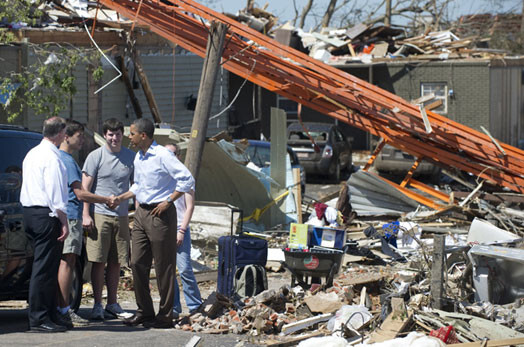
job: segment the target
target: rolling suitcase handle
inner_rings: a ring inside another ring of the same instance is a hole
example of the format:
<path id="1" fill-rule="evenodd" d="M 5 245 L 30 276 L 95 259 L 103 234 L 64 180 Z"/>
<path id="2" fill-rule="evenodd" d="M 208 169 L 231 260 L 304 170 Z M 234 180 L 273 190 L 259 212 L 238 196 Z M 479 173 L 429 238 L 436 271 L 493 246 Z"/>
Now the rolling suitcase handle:
<path id="1" fill-rule="evenodd" d="M 243 231 L 243 210 L 241 209 L 230 206 L 231 210 L 231 236 L 235 235 L 234 234 L 234 215 L 237 211 L 239 213 L 240 229 L 240 230 L 239 234 L 242 235 Z"/>

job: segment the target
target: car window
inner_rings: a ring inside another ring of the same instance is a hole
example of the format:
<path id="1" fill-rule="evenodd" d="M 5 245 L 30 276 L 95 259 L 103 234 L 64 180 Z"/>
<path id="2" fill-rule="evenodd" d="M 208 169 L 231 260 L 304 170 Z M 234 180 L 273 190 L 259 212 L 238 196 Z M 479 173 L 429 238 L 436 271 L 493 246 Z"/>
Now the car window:
<path id="1" fill-rule="evenodd" d="M 5 173 L 7 169 L 12 170 L 16 167 L 21 169 L 23 160 L 28 151 L 32 148 L 39 144 L 41 140 L 36 138 L 32 138 L 14 137 L 9 136 L 7 137 L 0 137 L 0 148 L 9 149 L 2 151 L 0 158 L 0 173 Z"/>
<path id="2" fill-rule="evenodd" d="M 256 165 L 259 167 L 263 167 L 267 165 L 270 161 L 270 148 L 268 147 L 255 146 L 251 144 L 247 147 L 246 151 L 249 156 L 250 160 Z"/>
<path id="3" fill-rule="evenodd" d="M 247 147 L 246 152 L 253 163 L 259 167 L 264 167 L 270 165 L 270 147 L 256 146 L 251 144 Z M 287 149 L 288 152 L 287 155 L 290 156 L 290 161 L 292 165 L 298 165 L 298 160 L 290 148 Z"/>
<path id="4" fill-rule="evenodd" d="M 291 140 L 309 140 L 309 136 L 308 138 L 306 131 L 290 131 L 288 135 L 288 139 Z M 327 141 L 328 135 L 328 133 L 324 131 L 310 131 L 309 133 L 312 138 L 316 141 Z"/>
<path id="5" fill-rule="evenodd" d="M 335 128 L 334 130 L 334 134 L 335 136 L 336 142 L 344 142 L 344 138 L 342 134 L 338 131 L 339 130 Z"/>

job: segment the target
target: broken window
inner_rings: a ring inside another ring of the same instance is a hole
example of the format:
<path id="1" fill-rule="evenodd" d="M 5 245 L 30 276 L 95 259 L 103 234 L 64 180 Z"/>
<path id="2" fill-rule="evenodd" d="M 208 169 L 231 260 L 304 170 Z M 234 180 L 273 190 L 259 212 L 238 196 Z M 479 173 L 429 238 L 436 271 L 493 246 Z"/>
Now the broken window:
<path id="1" fill-rule="evenodd" d="M 441 105 L 431 110 L 440 114 L 447 114 L 448 110 L 447 109 L 447 100 L 448 90 L 447 83 L 443 82 L 429 82 L 431 83 L 421 82 L 421 97 L 427 96 L 433 94 L 434 98 L 425 102 L 425 106 L 435 101 L 439 100 L 443 101 Z"/>

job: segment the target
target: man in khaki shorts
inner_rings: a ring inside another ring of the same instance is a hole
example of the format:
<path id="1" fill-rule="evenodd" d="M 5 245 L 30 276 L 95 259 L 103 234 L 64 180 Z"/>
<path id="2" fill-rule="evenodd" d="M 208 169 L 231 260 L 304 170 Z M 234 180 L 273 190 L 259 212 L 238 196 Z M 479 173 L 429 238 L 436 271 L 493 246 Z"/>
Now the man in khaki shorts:
<path id="1" fill-rule="evenodd" d="M 92 264 L 91 278 L 95 302 L 91 314 L 91 320 L 103 320 L 105 316 L 102 304 L 102 293 L 104 282 L 104 270 L 106 270 L 107 301 L 105 312 L 116 318 L 124 319 L 133 316 L 121 308 L 117 301 L 117 291 L 120 273 L 120 264 L 128 264 L 129 250 L 128 200 L 120 201 L 116 200 L 114 204 L 120 204 L 113 210 L 102 204 L 94 204 L 94 221 L 90 214 L 90 203 L 84 203 L 83 218 L 82 226 L 88 230 L 88 236 L 86 246 L 88 259 Z M 82 185 L 87 190 L 103 196 L 119 195 L 129 190 L 134 168 L 133 164 L 135 153 L 127 148 L 122 147 L 123 131 L 123 123 L 113 118 L 106 120 L 103 124 L 103 132 L 106 144 L 90 153 L 86 159 L 83 169 Z"/>
<path id="2" fill-rule="evenodd" d="M 68 194 L 67 217 L 70 232 L 68 236 L 64 241 L 62 255 L 58 272 L 58 283 L 59 287 L 58 298 L 58 316 L 60 323 L 69 328 L 76 326 L 86 325 L 87 321 L 75 313 L 70 307 L 69 298 L 76 261 L 81 254 L 84 235 L 82 225 L 82 201 L 86 201 L 94 203 L 104 203 L 112 206 L 114 198 L 99 196 L 82 189 L 82 173 L 72 154 L 81 149 L 84 141 L 84 126 L 77 121 L 71 120 L 66 121 L 65 137 L 60 146 L 60 158 L 66 168 L 68 179 Z"/>

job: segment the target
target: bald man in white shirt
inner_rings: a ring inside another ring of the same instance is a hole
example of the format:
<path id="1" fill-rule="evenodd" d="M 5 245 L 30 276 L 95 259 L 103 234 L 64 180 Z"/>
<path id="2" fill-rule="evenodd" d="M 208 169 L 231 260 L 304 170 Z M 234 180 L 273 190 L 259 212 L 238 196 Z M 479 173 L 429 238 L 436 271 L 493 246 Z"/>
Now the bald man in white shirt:
<path id="1" fill-rule="evenodd" d="M 62 332 L 66 330 L 65 326 L 56 323 L 60 323 L 56 311 L 57 275 L 62 249 L 62 243 L 69 234 L 67 219 L 68 190 L 67 185 L 67 171 L 60 158 L 58 147 L 64 139 L 66 122 L 60 117 L 54 117 L 44 121 L 42 142 L 28 152 L 23 162 L 23 180 L 20 197 L 20 201 L 23 207 L 24 222 L 26 233 L 33 247 L 34 257 L 29 292 L 29 330 L 36 332 Z"/>

